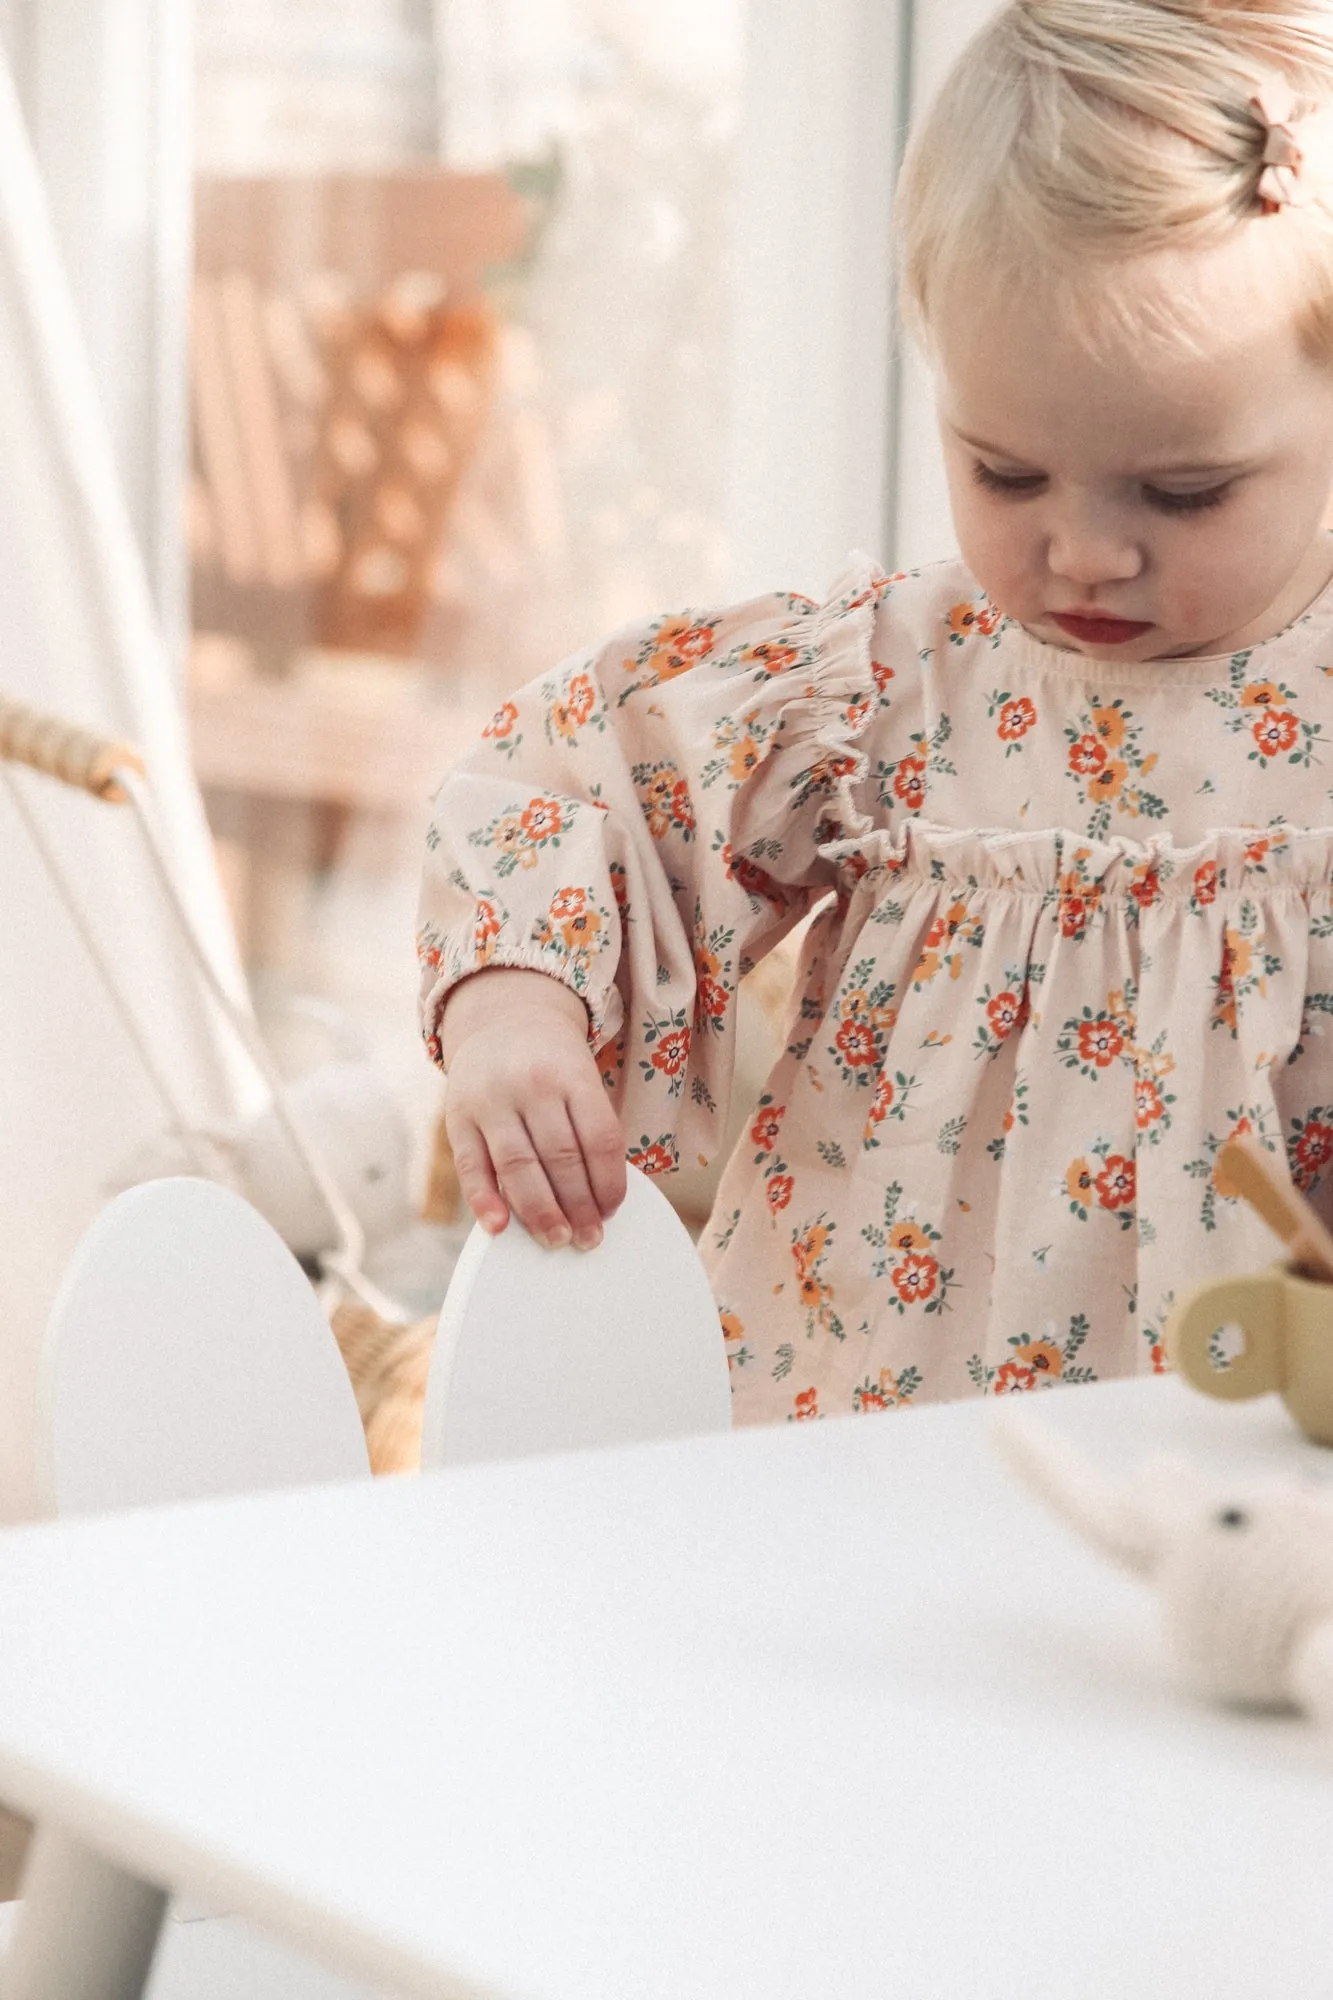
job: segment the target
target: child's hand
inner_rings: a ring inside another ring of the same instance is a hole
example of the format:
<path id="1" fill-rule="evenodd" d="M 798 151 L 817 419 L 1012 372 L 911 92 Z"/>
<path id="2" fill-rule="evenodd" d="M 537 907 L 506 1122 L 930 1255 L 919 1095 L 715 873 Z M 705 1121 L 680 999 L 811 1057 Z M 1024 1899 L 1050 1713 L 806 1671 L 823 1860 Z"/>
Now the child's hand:
<path id="1" fill-rule="evenodd" d="M 593 1248 L 601 1239 L 601 1224 L 624 1200 L 627 1179 L 623 1136 L 587 1040 L 588 1017 L 583 1002 L 553 976 L 523 969 L 496 968 L 469 977 L 448 996 L 440 1029 L 442 1057 L 447 1070 L 446 1125 L 464 1197 L 480 1225 L 494 1235 L 505 1229 L 511 1211 L 544 1247 Z"/>

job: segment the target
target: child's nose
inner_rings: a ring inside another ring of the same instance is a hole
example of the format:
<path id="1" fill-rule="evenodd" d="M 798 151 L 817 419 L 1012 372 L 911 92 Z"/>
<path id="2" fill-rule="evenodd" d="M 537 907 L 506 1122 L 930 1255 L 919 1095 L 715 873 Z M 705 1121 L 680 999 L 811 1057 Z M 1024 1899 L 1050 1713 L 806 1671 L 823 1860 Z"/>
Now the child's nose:
<path id="1" fill-rule="evenodd" d="M 1106 583 L 1133 580 L 1143 567 L 1143 555 L 1136 541 L 1118 524 L 1113 513 L 1089 509 L 1063 516 L 1050 530 L 1047 561 L 1052 575 L 1087 589 Z"/>

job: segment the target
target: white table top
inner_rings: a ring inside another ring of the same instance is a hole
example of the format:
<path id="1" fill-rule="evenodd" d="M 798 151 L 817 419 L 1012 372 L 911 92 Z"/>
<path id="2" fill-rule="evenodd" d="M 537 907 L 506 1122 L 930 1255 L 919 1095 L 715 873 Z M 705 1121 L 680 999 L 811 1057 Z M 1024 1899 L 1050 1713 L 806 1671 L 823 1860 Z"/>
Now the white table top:
<path id="1" fill-rule="evenodd" d="M 984 1441 L 977 1404 L 134 1514 L 0 1535 L 0 1797 L 57 1818 L 137 1871 L 249 1915 L 368 1981 L 420 1995 L 576 2000 L 1057 2000 L 1293 2000 L 1333 1992 L 1333 1756 L 1300 1720 L 1241 1718 L 1202 1706 L 1178 1686 L 1146 1591 L 1102 1566 L 1011 1484 Z M 1276 1402 L 1227 1409 L 1161 1379 L 1048 1394 L 1032 1409 L 1116 1465 L 1168 1443 L 1226 1463 L 1333 1465 L 1297 1440 Z"/>

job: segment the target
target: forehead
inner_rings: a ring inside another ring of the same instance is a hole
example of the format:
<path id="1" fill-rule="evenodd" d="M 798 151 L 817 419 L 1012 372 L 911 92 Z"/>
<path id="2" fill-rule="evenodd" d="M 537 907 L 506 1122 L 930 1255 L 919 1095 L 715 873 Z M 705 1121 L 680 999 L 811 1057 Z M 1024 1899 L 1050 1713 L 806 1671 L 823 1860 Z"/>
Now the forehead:
<path id="1" fill-rule="evenodd" d="M 957 291 L 944 303 L 935 329 L 937 386 L 941 415 L 954 430 L 1035 466 L 1111 470 L 1136 465 L 1232 463 L 1265 455 L 1299 432 L 1328 394 L 1328 379 L 1301 350 L 1290 300 L 1241 281 L 1230 286 L 1217 266 L 1189 272 L 1160 261 L 1111 268 L 1098 276 L 1099 293 L 1079 301 L 1099 335 L 1095 354 L 1073 337 L 1057 303 L 1037 287 Z M 1163 285 L 1194 282 L 1191 341 L 1134 338 L 1136 304 L 1150 312 L 1163 299 Z"/>

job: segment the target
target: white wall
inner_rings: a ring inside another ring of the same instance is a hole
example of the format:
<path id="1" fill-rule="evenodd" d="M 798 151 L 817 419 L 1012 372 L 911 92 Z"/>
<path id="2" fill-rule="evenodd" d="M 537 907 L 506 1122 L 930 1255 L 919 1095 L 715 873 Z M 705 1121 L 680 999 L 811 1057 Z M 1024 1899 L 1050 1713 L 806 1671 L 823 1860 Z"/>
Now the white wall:
<path id="1" fill-rule="evenodd" d="M 778 585 L 819 592 L 855 545 L 884 560 L 893 555 L 890 471 L 894 396 L 889 215 L 905 105 L 906 0 L 751 0 L 734 259 L 733 475 L 730 514 L 733 580 L 737 595 Z"/>
<path id="2" fill-rule="evenodd" d="M 0 688 L 10 696 L 142 744 L 177 870 L 224 969 L 237 976 L 201 809 L 190 775 L 183 726 L 106 421 L 103 391 L 91 367 L 34 156 L 7 69 L 0 68 Z M 161 1127 L 164 1115 L 8 798 L 0 791 L 0 1020 L 0 1218 L 0 1520 L 25 1516 L 34 1502 L 31 1423 L 38 1347 L 50 1302 L 75 1241 L 105 1198 L 108 1178 L 133 1147 Z M 150 882 L 128 815 L 20 772 L 33 806 L 71 873 L 189 1114 L 203 1122 L 232 1110 L 244 1078 L 226 1036 L 198 998 Z M 48 123 L 46 143 L 66 175 L 66 226 L 88 229 L 86 256 L 113 258 L 117 245 L 99 237 L 103 191 L 90 185 L 96 162 L 95 135 L 62 123 L 59 146 Z M 43 30 L 74 9 L 91 35 L 92 0 L 42 0 Z M 137 342 L 112 356 L 130 384 Z M 184 370 L 182 354 L 163 350 L 153 364 Z M 86 213 L 71 198 L 80 178 L 87 194 Z M 28 71 L 29 97 L 42 95 L 41 77 Z M 120 442 L 135 466 L 134 439 L 127 429 Z M 83 271 L 85 310 L 98 310 Z M 124 20 L 129 0 L 106 0 Z"/>
<path id="3" fill-rule="evenodd" d="M 894 550 L 894 566 L 908 567 L 957 553 L 935 420 L 933 390 L 929 374 L 918 356 L 904 344 L 899 363 Z M 915 7 L 912 29 L 911 104 L 913 118 L 923 109 L 966 39 L 995 11 L 994 0 L 935 0 Z"/>

